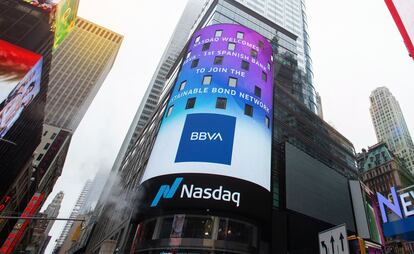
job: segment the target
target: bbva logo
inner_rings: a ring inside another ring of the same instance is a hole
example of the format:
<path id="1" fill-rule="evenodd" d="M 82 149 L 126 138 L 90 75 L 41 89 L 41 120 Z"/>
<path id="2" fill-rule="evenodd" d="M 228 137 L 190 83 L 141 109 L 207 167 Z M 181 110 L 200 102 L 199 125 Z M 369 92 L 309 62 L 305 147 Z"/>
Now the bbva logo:
<path id="1" fill-rule="evenodd" d="M 223 139 L 221 133 L 200 132 L 191 132 L 190 139 L 192 141 L 207 141 L 205 140 L 212 141 L 223 141 Z"/>

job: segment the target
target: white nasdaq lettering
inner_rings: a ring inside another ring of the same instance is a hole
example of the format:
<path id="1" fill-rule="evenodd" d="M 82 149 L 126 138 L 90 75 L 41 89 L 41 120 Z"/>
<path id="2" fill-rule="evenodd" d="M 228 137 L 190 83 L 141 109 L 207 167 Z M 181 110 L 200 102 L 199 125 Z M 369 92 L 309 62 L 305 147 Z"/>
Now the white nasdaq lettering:
<path id="1" fill-rule="evenodd" d="M 239 192 L 235 192 L 233 193 L 229 190 L 223 190 L 223 186 L 221 186 L 217 189 L 208 188 L 194 187 L 194 185 L 187 186 L 185 183 L 182 187 L 181 192 L 180 198 L 185 198 L 192 199 L 190 198 L 199 199 L 203 199 L 207 200 L 212 199 L 219 201 L 231 202 L 235 203 L 238 208 L 240 204 L 240 194 Z"/>
<path id="2" fill-rule="evenodd" d="M 194 192 L 193 197 L 196 198 L 202 198 L 203 189 L 198 187 L 197 186 L 194 190 Z"/>
<path id="3" fill-rule="evenodd" d="M 210 188 L 206 188 L 205 190 L 204 188 L 204 193 L 203 198 L 206 199 L 210 199 L 212 194 L 211 193 L 212 189 Z"/>
<path id="4" fill-rule="evenodd" d="M 232 195 L 232 202 L 236 203 L 236 206 L 239 207 L 240 201 L 240 193 L 238 192 L 234 192 Z"/>
<path id="5" fill-rule="evenodd" d="M 222 192 L 223 187 L 221 185 L 220 188 L 213 191 L 212 195 L 213 199 L 218 200 L 222 199 L 221 198 Z"/>

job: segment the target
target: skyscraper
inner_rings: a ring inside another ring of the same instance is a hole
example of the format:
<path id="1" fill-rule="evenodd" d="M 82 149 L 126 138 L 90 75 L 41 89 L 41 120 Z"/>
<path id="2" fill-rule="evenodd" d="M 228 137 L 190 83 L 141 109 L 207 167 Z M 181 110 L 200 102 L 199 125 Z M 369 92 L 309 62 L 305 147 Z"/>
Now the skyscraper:
<path id="1" fill-rule="evenodd" d="M 405 159 L 408 168 L 413 175 L 414 173 L 414 147 L 413 142 L 399 103 L 387 87 L 379 87 L 372 92 L 370 96 L 370 112 L 376 135 L 378 142 L 382 141 L 386 143 L 391 151 L 401 158 Z"/>
<path id="2" fill-rule="evenodd" d="M 345 221 L 350 232 L 357 232 L 347 180 L 357 178 L 354 149 L 352 143 L 311 111 L 296 92 L 298 77 L 296 35 L 235 0 L 216 0 L 205 7 L 191 30 L 189 39 L 167 76 L 164 91 L 154 112 L 117 169 L 118 177 L 109 194 L 102 199 L 103 206 L 86 252 L 97 253 L 107 239 L 115 240 L 119 252 L 132 253 L 173 252 L 226 253 L 316 253 L 318 249 L 317 233 Z M 321 213 L 320 207 L 328 207 Z"/>
<path id="3" fill-rule="evenodd" d="M 76 219 L 80 212 L 82 210 L 88 195 L 92 182 L 93 181 L 88 180 L 85 184 L 78 198 L 69 218 L 72 219 Z M 56 241 L 56 244 L 53 251 L 54 253 L 58 253 L 60 250 L 60 248 L 65 240 L 68 236 L 69 231 L 73 225 L 74 221 L 68 221 L 65 225 L 59 237 Z"/>
<path id="4" fill-rule="evenodd" d="M 190 31 L 202 9 L 207 4 L 208 0 L 189 0 L 180 19 L 162 56 L 141 102 L 127 133 L 113 166 L 113 170 L 118 170 L 121 162 L 124 159 L 125 153 L 135 142 L 139 134 L 150 118 L 158 104 L 160 96 L 163 92 L 167 75 L 187 41 Z"/>
<path id="5" fill-rule="evenodd" d="M 69 130 L 73 132 L 77 127 L 110 71 L 116 58 L 120 47 L 123 40 L 123 36 L 93 23 L 82 18 L 78 17 L 75 28 L 65 41 L 64 40 L 60 46 L 53 55 L 52 66 L 50 74 L 50 81 L 46 106 L 46 111 L 45 122 L 50 125 Z"/>
<path id="6" fill-rule="evenodd" d="M 30 226 L 33 230 L 30 230 L 31 237 L 26 238 L 32 240 L 27 245 L 25 249 L 31 253 L 43 253 L 46 247 L 50 240 L 51 236 L 48 235 L 55 221 L 53 220 L 37 220 Z M 52 219 L 57 218 L 59 213 L 64 196 L 64 194 L 61 190 L 54 198 L 47 208 L 42 212 L 35 216 L 40 217 L 47 219 Z"/>

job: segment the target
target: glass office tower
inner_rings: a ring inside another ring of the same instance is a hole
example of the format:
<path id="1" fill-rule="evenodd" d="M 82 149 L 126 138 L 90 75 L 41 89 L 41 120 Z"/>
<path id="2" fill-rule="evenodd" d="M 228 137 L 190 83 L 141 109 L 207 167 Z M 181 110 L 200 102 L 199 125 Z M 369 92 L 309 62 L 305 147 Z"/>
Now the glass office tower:
<path id="1" fill-rule="evenodd" d="M 115 240 L 119 251 L 141 253 L 315 253 L 318 249 L 317 233 L 334 225 L 346 222 L 350 231 L 355 233 L 356 229 L 347 181 L 357 177 L 353 144 L 327 124 L 305 105 L 297 93 L 303 79 L 298 62 L 296 35 L 247 7 L 233 0 L 217 0 L 211 2 L 202 12 L 193 28 L 188 41 L 170 70 L 158 106 L 120 164 L 117 183 L 103 200 L 97 223 L 87 248 L 87 252 L 98 252 L 107 239 Z M 256 58 L 263 53 L 262 48 L 270 44 L 273 54 L 268 63 L 257 64 Z M 188 139 L 197 142 L 222 142 L 223 146 L 204 148 L 198 151 Z M 268 42 L 250 41 L 251 37 L 246 36 L 246 30 L 252 30 Z M 271 142 L 270 155 L 266 145 L 262 145 L 263 154 L 259 155 L 256 143 L 261 140 Z M 243 140 L 239 138 L 245 123 L 259 128 L 249 128 Z M 230 34 L 221 24 L 241 26 Z M 256 174 L 242 167 L 257 162 Z M 206 99 L 206 93 L 217 92 L 214 100 Z M 238 48 L 248 45 L 252 47 L 243 53 L 238 52 Z M 251 81 L 245 82 L 249 76 L 240 73 L 256 73 Z M 205 56 L 213 65 L 211 71 L 205 64 Z M 191 129 L 205 117 L 198 131 Z M 250 149 L 251 153 L 240 158 L 243 149 Z M 319 208 L 336 203 L 321 214 Z M 237 59 L 237 68 L 226 60 Z M 166 152 L 159 156 L 155 155 L 163 148 Z M 261 134 L 271 133 L 268 138 L 261 138 Z M 323 191 L 325 187 L 335 190 L 328 193 Z M 271 94 L 271 100 L 267 104 L 265 97 Z M 185 79 L 185 72 L 195 72 Z M 220 126 L 210 126 L 216 122 L 223 122 Z M 250 159 L 246 164 L 237 162 Z M 187 113 L 185 121 L 181 112 Z M 177 130 L 182 130 L 180 140 Z M 240 110 L 233 109 L 235 103 Z M 204 177 L 197 175 L 208 172 Z M 209 126 L 209 131 L 202 128 Z M 247 194 L 246 189 L 253 190 Z"/>

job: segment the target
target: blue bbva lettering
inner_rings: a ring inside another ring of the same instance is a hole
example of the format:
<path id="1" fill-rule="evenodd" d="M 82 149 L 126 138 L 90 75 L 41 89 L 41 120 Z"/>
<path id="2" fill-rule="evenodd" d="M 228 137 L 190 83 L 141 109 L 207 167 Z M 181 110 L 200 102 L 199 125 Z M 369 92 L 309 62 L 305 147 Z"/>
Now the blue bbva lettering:
<path id="1" fill-rule="evenodd" d="M 223 139 L 220 133 L 201 132 L 192 132 L 190 138 L 190 140 L 194 141 L 198 140 L 199 141 L 203 141 L 207 140 L 211 141 L 216 140 L 223 141 Z"/>
<path id="2" fill-rule="evenodd" d="M 161 199 L 162 198 L 167 199 L 171 199 L 174 195 L 177 190 L 183 179 L 182 177 L 178 177 L 180 178 L 176 178 L 171 187 L 168 185 L 162 185 L 159 190 L 157 194 L 151 204 L 151 207 L 156 207 Z"/>

